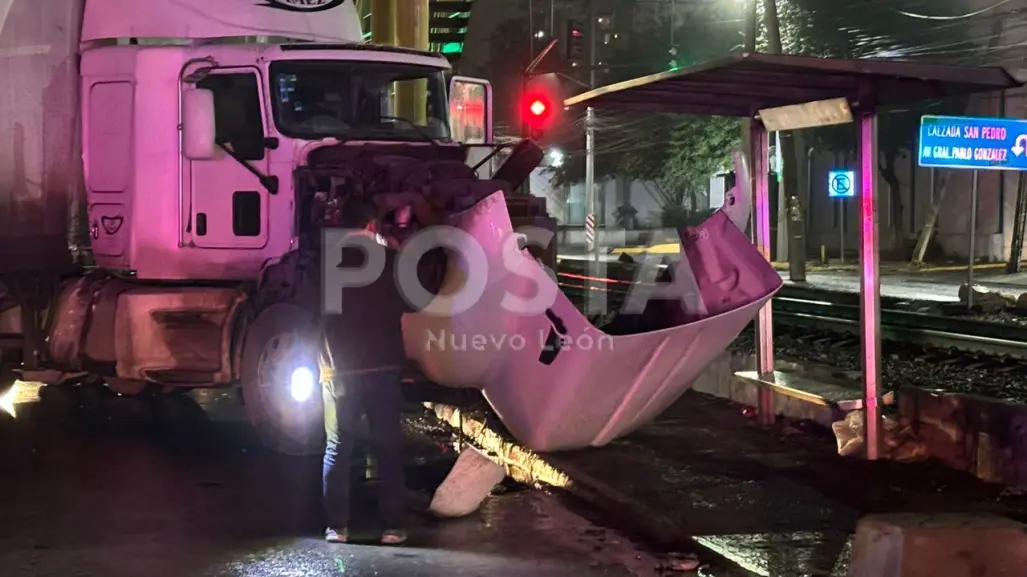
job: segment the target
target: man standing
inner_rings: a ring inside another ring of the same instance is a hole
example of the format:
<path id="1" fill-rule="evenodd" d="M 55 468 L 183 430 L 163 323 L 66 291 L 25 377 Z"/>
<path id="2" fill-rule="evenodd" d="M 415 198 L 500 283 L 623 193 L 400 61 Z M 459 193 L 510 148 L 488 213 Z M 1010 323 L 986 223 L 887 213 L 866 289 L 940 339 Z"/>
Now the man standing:
<path id="1" fill-rule="evenodd" d="M 375 205 L 367 199 L 355 196 L 341 206 L 341 227 L 377 243 L 385 253 L 385 268 L 371 284 L 342 288 L 342 314 L 323 316 L 324 349 L 320 358 L 327 442 L 323 465 L 323 494 L 328 520 L 326 540 L 337 543 L 347 542 L 350 517 L 350 462 L 360 415 L 366 414 L 381 481 L 378 497 L 379 512 L 385 528 L 381 536 L 382 544 L 401 544 L 407 539 L 404 528 L 405 504 L 401 380 L 407 364 L 402 335 L 401 321 L 403 314 L 416 310 L 402 296 L 396 282 L 397 242 L 386 242 L 381 233 Z M 340 255 L 332 255 L 332 259 L 339 258 L 338 268 L 360 270 L 370 257 L 364 249 L 352 246 L 343 248 Z M 431 291 L 438 283 L 426 283 L 426 275 L 419 275 L 425 288 Z M 431 259 L 422 259 L 422 267 L 431 267 Z"/>

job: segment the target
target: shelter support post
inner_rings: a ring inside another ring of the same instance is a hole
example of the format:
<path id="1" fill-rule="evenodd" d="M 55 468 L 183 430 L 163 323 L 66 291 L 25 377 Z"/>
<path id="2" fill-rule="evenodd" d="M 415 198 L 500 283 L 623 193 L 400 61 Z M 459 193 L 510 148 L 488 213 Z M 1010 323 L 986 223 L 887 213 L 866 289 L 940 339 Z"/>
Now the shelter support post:
<path id="1" fill-rule="evenodd" d="M 769 136 L 762 122 L 755 120 L 751 122 L 750 135 L 752 166 L 751 170 L 752 188 L 754 194 L 752 215 L 753 223 L 752 230 L 754 245 L 766 259 L 770 261 L 771 234 L 769 180 Z M 756 354 L 757 370 L 761 376 L 773 374 L 775 366 L 774 359 L 772 305 L 769 300 L 759 313 L 756 324 Z M 773 424 L 775 417 L 773 391 L 760 386 L 758 393 L 757 411 L 760 424 Z"/>
<path id="2" fill-rule="evenodd" d="M 879 333 L 880 311 L 880 284 L 878 250 L 877 174 L 878 170 L 878 123 L 876 111 L 872 109 L 860 109 L 860 132 L 859 141 L 860 163 L 860 277 L 861 330 L 864 382 L 864 432 L 866 459 L 875 460 L 880 459 L 882 425 L 880 379 L 881 342 Z"/>

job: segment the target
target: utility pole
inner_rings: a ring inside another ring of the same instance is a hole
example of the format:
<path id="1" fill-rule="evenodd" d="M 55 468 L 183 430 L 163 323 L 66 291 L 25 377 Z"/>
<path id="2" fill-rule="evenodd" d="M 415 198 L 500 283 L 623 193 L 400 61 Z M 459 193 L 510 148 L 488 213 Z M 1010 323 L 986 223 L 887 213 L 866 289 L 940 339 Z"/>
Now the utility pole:
<path id="1" fill-rule="evenodd" d="M 586 163 L 585 172 L 586 218 L 591 215 L 597 225 L 599 220 L 596 216 L 596 211 L 599 205 L 594 179 L 595 145 L 594 125 L 595 115 L 593 107 L 589 106 L 586 111 Z M 588 12 L 590 20 L 589 43 L 590 41 L 589 90 L 595 89 L 596 60 L 596 17 L 593 0 L 589 0 Z M 595 230 L 592 244 L 589 248 L 595 261 L 599 261 L 599 240 L 598 231 Z"/>
<path id="2" fill-rule="evenodd" d="M 535 43 L 534 16 L 533 0 L 528 0 L 528 16 L 529 38 L 529 61 L 535 60 L 535 53 L 534 49 Z M 522 72 L 521 87 L 521 94 L 524 95 L 524 89 L 527 85 L 530 73 L 528 69 L 532 65 L 529 63 L 528 67 Z M 531 172 L 528 176 L 522 186 L 521 192 L 527 195 L 531 195 Z M 522 119 L 522 135 L 528 135 L 528 126 L 526 121 Z"/>
<path id="3" fill-rule="evenodd" d="M 535 35 L 534 15 L 533 0 L 528 0 L 528 16 L 529 38 L 529 53 L 531 58 L 534 58 Z"/>
<path id="4" fill-rule="evenodd" d="M 756 52 L 757 28 L 757 4 L 758 0 L 745 0 L 745 26 L 743 32 L 744 36 L 743 45 L 743 52 L 752 53 Z M 752 118 L 747 117 L 742 120 L 742 155 L 751 172 L 754 165 L 754 160 L 752 157 L 751 132 Z"/>

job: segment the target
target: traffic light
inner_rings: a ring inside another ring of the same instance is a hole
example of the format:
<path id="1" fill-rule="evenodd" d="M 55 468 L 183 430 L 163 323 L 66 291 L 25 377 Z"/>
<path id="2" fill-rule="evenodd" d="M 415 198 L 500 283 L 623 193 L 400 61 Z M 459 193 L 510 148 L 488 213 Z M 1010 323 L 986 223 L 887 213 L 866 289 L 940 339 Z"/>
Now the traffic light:
<path id="1" fill-rule="evenodd" d="M 522 115 L 524 125 L 526 132 L 525 137 L 535 140 L 541 140 L 546 129 L 550 127 L 550 121 L 554 104 L 547 95 L 542 93 L 533 92 L 524 94 L 522 105 L 524 108 Z"/>
<path id="2" fill-rule="evenodd" d="M 532 100 L 529 106 L 529 111 L 532 116 L 537 118 L 541 118 L 548 110 L 548 106 L 544 100 L 536 98 L 537 99 Z"/>
<path id="3" fill-rule="evenodd" d="M 584 30 L 580 21 L 571 19 L 567 21 L 566 42 L 566 49 L 565 56 L 568 62 L 573 66 L 581 65 L 584 61 L 585 52 L 584 49 Z"/>
<path id="4" fill-rule="evenodd" d="M 519 107 L 524 132 L 523 136 L 540 142 L 548 131 L 554 128 L 558 122 L 563 106 L 562 88 L 559 79 L 555 74 L 546 74 L 529 77 L 525 80 L 524 89 L 520 97 Z"/>

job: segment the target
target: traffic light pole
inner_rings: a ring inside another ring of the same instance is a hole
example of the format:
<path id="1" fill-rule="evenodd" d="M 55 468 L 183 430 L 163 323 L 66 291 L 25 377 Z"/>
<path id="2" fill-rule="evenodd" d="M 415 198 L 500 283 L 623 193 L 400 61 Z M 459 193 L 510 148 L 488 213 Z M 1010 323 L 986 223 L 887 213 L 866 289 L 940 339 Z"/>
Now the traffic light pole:
<path id="1" fill-rule="evenodd" d="M 595 160 L 594 110 L 590 105 L 586 111 L 586 155 L 585 178 L 586 210 L 586 223 L 588 215 L 592 217 L 592 222 L 598 224 L 599 220 L 596 216 L 596 211 L 599 206 L 598 197 L 594 182 L 595 170 L 594 164 Z M 594 7 L 594 3 L 590 1 L 589 6 L 590 30 L 589 37 L 590 47 L 589 51 L 590 67 L 589 90 L 595 89 L 596 47 L 595 37 L 596 31 L 596 19 Z M 593 230 L 593 239 L 589 248 L 593 260 L 598 261 L 600 256 L 598 230 Z"/>
<path id="2" fill-rule="evenodd" d="M 525 95 L 529 80 L 535 72 L 536 69 L 545 57 L 554 47 L 557 43 L 557 39 L 552 39 L 544 49 L 539 54 L 534 56 L 530 63 L 524 69 L 521 74 L 521 87 L 520 94 Z M 522 138 L 529 138 L 531 134 L 530 128 L 528 123 L 523 117 L 521 129 Z M 522 186 L 522 192 L 525 194 L 531 194 L 531 181 L 530 174 Z"/>

